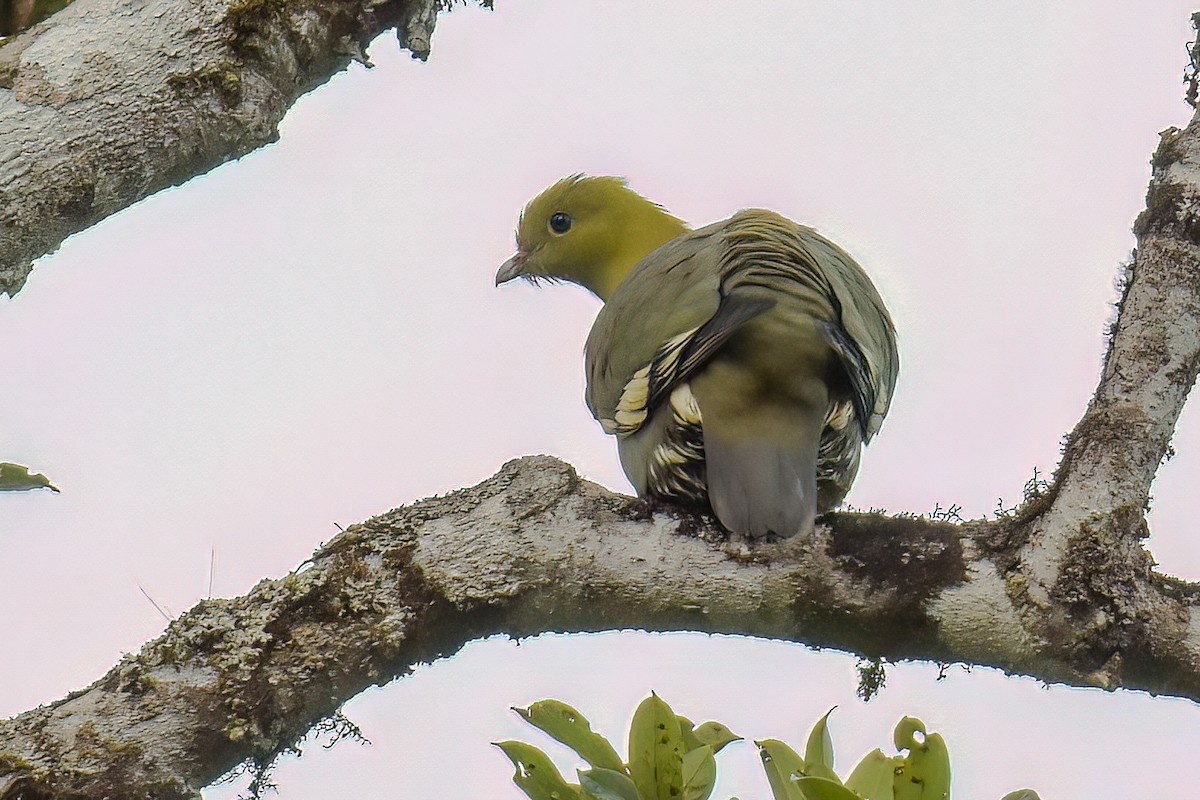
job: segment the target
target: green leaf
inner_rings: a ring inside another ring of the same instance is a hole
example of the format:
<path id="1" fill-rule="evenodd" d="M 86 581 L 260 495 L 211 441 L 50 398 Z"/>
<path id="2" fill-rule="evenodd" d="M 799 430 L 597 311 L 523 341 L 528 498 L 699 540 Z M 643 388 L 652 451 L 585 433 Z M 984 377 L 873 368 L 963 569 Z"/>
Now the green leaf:
<path id="1" fill-rule="evenodd" d="M 839 781 L 821 777 L 803 777 L 796 782 L 803 800 L 861 800 L 858 795 L 841 785 Z"/>
<path id="2" fill-rule="evenodd" d="M 814 726 L 809 735 L 807 742 L 804 760 L 806 766 L 805 775 L 826 778 L 841 783 L 834 770 L 834 754 L 832 740 L 827 727 L 827 720 L 834 709 L 832 707 Z"/>
<path id="3" fill-rule="evenodd" d="M 1000 800 L 1041 800 L 1038 794 L 1033 789 L 1021 789 L 1007 794 Z"/>
<path id="4" fill-rule="evenodd" d="M 923 800 L 949 800 L 951 783 L 951 767 L 948 749 L 942 736 L 937 733 L 928 733 L 921 749 L 911 754 L 909 758 L 911 771 L 923 782 L 924 790 L 922 796 Z"/>
<path id="5" fill-rule="evenodd" d="M 894 730 L 894 745 L 899 750 L 909 750 L 917 748 L 921 745 L 915 738 L 915 733 L 919 732 L 923 736 L 926 732 L 926 727 L 922 721 L 914 717 L 904 716 Z"/>
<path id="6" fill-rule="evenodd" d="M 909 755 L 903 759 L 903 765 L 896 774 L 894 786 L 894 800 L 948 800 L 950 793 L 951 770 L 948 750 L 942 737 L 936 733 L 927 733 L 919 743 L 914 735 L 918 732 L 925 733 L 925 726 L 920 720 L 905 716 L 898 725 L 894 733 L 894 738 L 898 748 L 910 750 Z"/>
<path id="7" fill-rule="evenodd" d="M 512 780 L 532 800 L 580 800 L 579 788 L 566 782 L 546 754 L 534 746 L 515 741 L 494 742 L 512 762 L 516 770 Z"/>
<path id="8" fill-rule="evenodd" d="M 588 720 L 574 708 L 557 700 L 548 699 L 536 702 L 526 709 L 513 708 L 523 719 L 573 750 L 593 767 L 624 771 L 624 764 L 609 741 L 601 735 L 592 731 Z"/>
<path id="9" fill-rule="evenodd" d="M 714 753 L 718 753 L 727 745 L 742 738 L 720 723 L 713 721 L 708 721 L 695 728 L 694 733 L 701 743 L 711 746 Z"/>
<path id="10" fill-rule="evenodd" d="M 713 749 L 707 745 L 702 745 L 685 754 L 682 761 L 682 800 L 708 800 L 715 785 L 717 772 Z"/>
<path id="11" fill-rule="evenodd" d="M 0 462 L 0 491 L 28 491 L 45 488 L 57 493 L 59 489 L 51 484 L 44 474 L 38 473 L 30 473 L 28 467 L 14 463 Z"/>
<path id="12" fill-rule="evenodd" d="M 679 723 L 685 753 L 689 752 L 705 744 L 696 734 L 695 727 L 691 720 L 686 717 L 677 714 L 676 716 Z"/>
<path id="13" fill-rule="evenodd" d="M 793 778 L 803 776 L 807 770 L 804 759 L 785 743 L 774 739 L 756 741 L 774 800 L 804 800 Z"/>
<path id="14" fill-rule="evenodd" d="M 644 800 L 677 800 L 682 789 L 683 740 L 679 721 L 667 703 L 653 693 L 635 711 L 629 736 L 629 773 Z"/>
<path id="15" fill-rule="evenodd" d="M 894 782 L 897 769 L 904 763 L 903 759 L 887 757 L 880 749 L 876 749 L 864 756 L 845 782 L 845 787 L 866 800 L 894 800 Z"/>
<path id="16" fill-rule="evenodd" d="M 596 800 L 640 800 L 637 789 L 632 780 L 621 771 L 602 768 L 594 768 L 586 771 L 578 771 L 581 789 Z"/>

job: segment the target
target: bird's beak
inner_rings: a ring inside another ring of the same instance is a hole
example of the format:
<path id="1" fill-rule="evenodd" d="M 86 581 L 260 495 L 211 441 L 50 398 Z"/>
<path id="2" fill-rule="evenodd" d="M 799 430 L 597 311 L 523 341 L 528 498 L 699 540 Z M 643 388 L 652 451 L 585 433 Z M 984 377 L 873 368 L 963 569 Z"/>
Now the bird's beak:
<path id="1" fill-rule="evenodd" d="M 498 286 L 523 275 L 525 270 L 525 264 L 529 256 L 527 252 L 519 251 L 503 263 L 497 272 L 495 280 L 495 284 Z"/>

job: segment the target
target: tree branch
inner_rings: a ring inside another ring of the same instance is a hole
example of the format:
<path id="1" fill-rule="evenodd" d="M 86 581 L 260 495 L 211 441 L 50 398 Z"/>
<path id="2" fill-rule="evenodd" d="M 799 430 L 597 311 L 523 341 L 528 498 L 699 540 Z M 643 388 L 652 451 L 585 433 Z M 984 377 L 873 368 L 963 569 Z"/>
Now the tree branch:
<path id="1" fill-rule="evenodd" d="M 943 587 L 961 582 L 965 568 L 958 532 L 952 525 L 843 515 L 820 546 L 793 540 L 759 552 L 727 545 L 719 532 L 690 518 L 648 513 L 643 504 L 578 478 L 571 466 L 545 456 L 517 460 L 477 487 L 397 510 L 349 528 L 284 579 L 262 582 L 244 598 L 203 601 L 169 626 L 168 631 L 86 690 L 1 723 L 0 797 L 105 797 L 147 792 L 158 798 L 189 798 L 243 759 L 268 760 L 368 685 L 385 683 L 421 662 L 452 652 L 471 640 L 501 631 L 518 637 L 546 631 L 584 631 L 627 627 L 742 632 L 947 660 L 955 657 L 921 607 Z M 892 533 L 883 540 L 877 536 L 880 523 Z"/>
<path id="2" fill-rule="evenodd" d="M 0 45 L 0 295 L 17 293 L 24 283 L 35 259 L 55 249 L 65 238 L 163 188 L 172 186 L 277 139 L 279 121 L 296 99 L 347 66 L 379 32 L 397 26 L 401 43 L 419 57 L 426 58 L 440 0 L 152 0 L 132 5 L 122 0 L 77 0 L 67 8 Z"/>

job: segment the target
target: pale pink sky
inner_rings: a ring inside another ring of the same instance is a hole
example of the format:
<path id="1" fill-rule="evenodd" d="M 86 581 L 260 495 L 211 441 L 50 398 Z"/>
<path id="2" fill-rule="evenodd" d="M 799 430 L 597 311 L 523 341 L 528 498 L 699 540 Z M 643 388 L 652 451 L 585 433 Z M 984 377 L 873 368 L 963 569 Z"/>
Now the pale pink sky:
<path id="1" fill-rule="evenodd" d="M 856 255 L 878 283 L 900 329 L 903 371 L 892 413 L 867 455 L 852 504 L 920 512 L 958 502 L 969 517 L 1015 501 L 1035 466 L 1048 472 L 1095 384 L 1118 264 L 1129 255 L 1158 130 L 1188 121 L 1181 80 L 1192 8 L 1181 0 L 973 3 L 675 2 L 510 0 L 491 13 L 464 7 L 441 19 L 429 64 L 411 62 L 387 36 L 373 46 L 374 71 L 355 66 L 301 102 L 284 122 L 281 142 L 131 209 L 77 237 L 40 263 L 21 296 L 0 303 L 0 340 L 6 342 L 0 456 L 48 472 L 64 492 L 0 496 L 0 716 L 15 713 L 89 683 L 164 627 L 138 586 L 175 614 L 207 595 L 210 552 L 216 550 L 215 595 L 233 596 L 298 564 L 337 528 L 407 501 L 480 481 L 509 458 L 538 451 L 563 456 L 590 478 L 626 491 L 613 448 L 582 406 L 581 346 L 597 304 L 579 288 L 492 287 L 522 204 L 551 180 L 576 171 L 615 174 L 697 225 L 747 206 L 768 206 L 821 229 Z M 1196 783 L 1187 766 L 1200 746 L 1200 711 L 1184 701 L 1041 687 L 979 669 L 937 682 L 931 665 L 895 667 L 882 697 L 865 706 L 853 698 L 853 658 L 749 639 L 629 634 L 485 642 L 350 704 L 349 711 L 375 745 L 317 749 L 279 769 L 280 797 L 518 797 L 507 761 L 486 743 L 517 735 L 533 740 L 506 708 L 551 695 L 573 702 L 617 739 L 635 703 L 653 687 L 689 717 L 722 719 L 746 736 L 798 739 L 831 704 L 843 767 L 888 738 L 898 716 L 913 712 L 947 735 L 955 758 L 957 797 L 989 799 L 1029 783 L 1047 798 L 1189 796 Z M 1157 488 L 1151 547 L 1166 571 L 1200 579 L 1200 548 L 1190 530 L 1200 511 L 1200 419 L 1189 409 Z M 767 797 L 752 746 L 723 754 L 720 796 Z"/>

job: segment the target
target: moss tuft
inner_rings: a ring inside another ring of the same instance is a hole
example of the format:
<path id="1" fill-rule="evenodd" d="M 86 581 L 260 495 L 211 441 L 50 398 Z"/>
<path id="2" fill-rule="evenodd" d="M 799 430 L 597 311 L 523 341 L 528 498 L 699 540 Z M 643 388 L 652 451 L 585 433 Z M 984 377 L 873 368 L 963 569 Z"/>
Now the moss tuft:
<path id="1" fill-rule="evenodd" d="M 243 82 L 234 64 L 209 65 L 190 72 L 174 74 L 168 78 L 168 85 L 177 90 L 192 95 L 210 93 L 216 96 L 227 109 L 236 106 L 243 100 Z"/>

